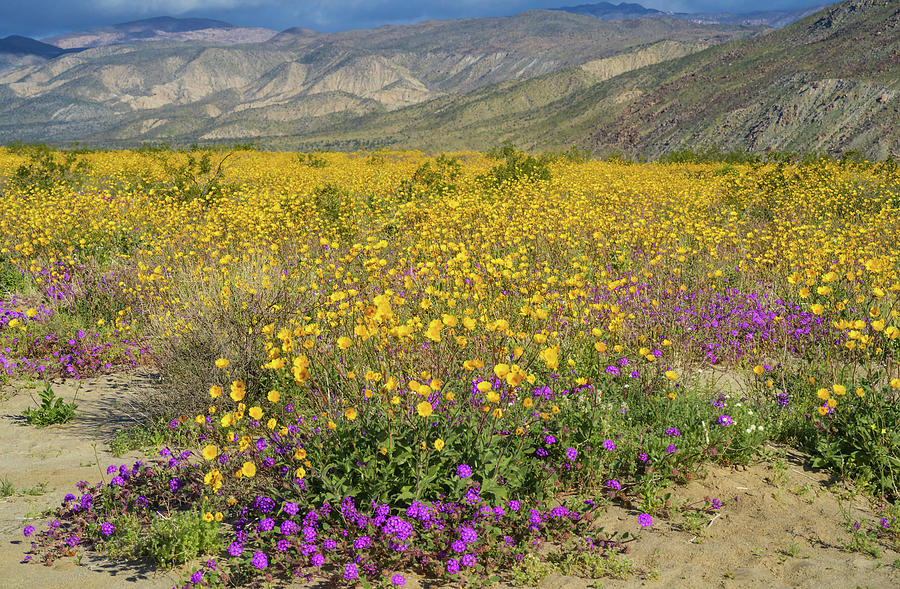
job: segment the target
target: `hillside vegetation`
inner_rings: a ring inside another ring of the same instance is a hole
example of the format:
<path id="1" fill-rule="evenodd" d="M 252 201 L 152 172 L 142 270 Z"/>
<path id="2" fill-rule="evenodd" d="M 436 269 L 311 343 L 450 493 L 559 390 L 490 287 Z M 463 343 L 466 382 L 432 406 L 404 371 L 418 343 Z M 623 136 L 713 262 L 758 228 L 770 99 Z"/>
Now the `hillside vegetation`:
<path id="1" fill-rule="evenodd" d="M 391 114 L 374 114 L 308 138 L 312 141 L 388 139 L 386 143 L 433 149 L 437 146 L 486 148 L 498 140 L 509 139 L 534 149 L 554 149 L 573 144 L 599 152 L 618 151 L 649 157 L 686 148 L 709 147 L 761 151 L 769 149 L 813 152 L 857 150 L 874 157 L 894 156 L 900 133 L 900 4 L 887 0 L 852 0 L 834 6 L 769 34 L 722 44 L 673 60 L 657 59 L 658 63 L 635 69 L 623 68 L 623 74 L 604 80 L 591 80 L 582 68 L 571 68 L 522 82 L 487 87 L 469 95 L 439 100 Z"/>
<path id="2" fill-rule="evenodd" d="M 479 88 L 540 76 L 664 41 L 683 47 L 705 46 L 758 33 L 758 29 L 743 27 L 708 27 L 671 19 L 652 19 L 615 23 L 563 12 L 533 11 L 512 17 L 423 22 L 417 25 L 327 34 L 292 28 L 265 42 L 239 45 L 196 41 L 161 41 L 126 45 L 99 46 L 39 64 L 0 72 L 0 141 L 20 140 L 109 144 L 145 141 L 193 142 L 280 136 L 295 137 L 332 128 L 357 115 L 388 112 L 445 96 L 462 97 Z"/>

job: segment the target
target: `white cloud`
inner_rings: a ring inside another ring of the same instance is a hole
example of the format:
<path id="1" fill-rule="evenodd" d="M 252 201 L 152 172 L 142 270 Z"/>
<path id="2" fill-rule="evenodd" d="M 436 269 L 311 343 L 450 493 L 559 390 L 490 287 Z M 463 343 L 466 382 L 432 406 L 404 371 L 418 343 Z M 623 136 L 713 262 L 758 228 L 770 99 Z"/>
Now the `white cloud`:
<path id="1" fill-rule="evenodd" d="M 146 0 L 136 2 L 132 0 L 97 0 L 96 5 L 99 9 L 117 12 L 163 13 L 176 14 L 181 14 L 193 11 L 251 8 L 268 4 L 278 4 L 277 0 Z"/>

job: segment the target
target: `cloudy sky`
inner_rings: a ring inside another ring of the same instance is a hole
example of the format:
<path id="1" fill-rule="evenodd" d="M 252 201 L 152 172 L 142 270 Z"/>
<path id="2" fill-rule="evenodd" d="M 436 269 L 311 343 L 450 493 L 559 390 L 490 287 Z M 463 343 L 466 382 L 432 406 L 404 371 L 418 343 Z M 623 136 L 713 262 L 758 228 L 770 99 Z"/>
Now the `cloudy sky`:
<path id="1" fill-rule="evenodd" d="M 596 0 L 503 0 L 496 1 L 472 0 L 419 0 L 415 1 L 385 0 L 24 0 L 0 0 L 0 37 L 17 34 L 40 38 L 60 33 L 158 16 L 195 17 L 213 18 L 245 26 L 260 26 L 281 30 L 296 26 L 325 31 L 366 28 L 388 24 L 408 24 L 431 18 L 438 19 L 484 16 L 506 16 L 529 9 L 568 6 L 589 3 Z M 643 0 L 641 4 L 655 9 L 688 12 L 715 11 L 745 12 L 755 10 L 796 8 L 824 4 L 829 0 L 761 0 L 751 3 L 734 0 Z M 623 0 L 610 0 L 615 4 Z"/>

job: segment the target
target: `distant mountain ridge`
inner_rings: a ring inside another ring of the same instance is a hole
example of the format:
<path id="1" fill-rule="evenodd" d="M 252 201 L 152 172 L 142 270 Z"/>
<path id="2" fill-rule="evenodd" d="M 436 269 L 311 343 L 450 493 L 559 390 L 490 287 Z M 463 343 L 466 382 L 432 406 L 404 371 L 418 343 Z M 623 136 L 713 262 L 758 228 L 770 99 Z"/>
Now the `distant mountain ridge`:
<path id="1" fill-rule="evenodd" d="M 51 141 L 207 141 L 307 134 L 367 113 L 384 113 L 447 96 L 459 96 L 483 87 L 530 79 L 669 40 L 673 56 L 758 33 L 760 29 L 728 26 L 703 26 L 669 18 L 635 20 L 627 26 L 560 11 L 531 11 L 510 17 L 449 20 L 326 34 L 302 29 L 289 29 L 264 42 L 238 45 L 205 41 L 161 41 L 97 46 L 41 64 L 0 72 L 0 140 L 16 139 Z M 668 46 L 661 46 L 652 59 L 665 59 Z M 157 31 L 155 23 L 144 24 L 136 29 Z M 646 63 L 646 55 L 634 62 Z M 195 30 L 196 23 L 182 28 Z"/>
<path id="2" fill-rule="evenodd" d="M 590 16 L 606 20 L 624 20 L 638 18 L 656 17 L 667 15 L 662 11 L 650 8 L 646 8 L 640 4 L 623 2 L 619 4 L 613 4 L 609 2 L 598 2 L 600 3 L 586 4 L 574 6 L 563 7 L 552 9 Z"/>
<path id="3" fill-rule="evenodd" d="M 77 48 L 88 48 L 120 44 L 127 44 L 154 41 L 204 41 L 224 44 L 257 43 L 267 41 L 276 35 L 278 31 L 257 27 L 242 27 L 218 20 L 197 18 L 177 18 L 165 16 L 127 22 L 109 26 L 73 32 L 42 39 L 45 43 L 66 49 Z"/>
<path id="4" fill-rule="evenodd" d="M 824 4 L 813 7 L 791 10 L 767 11 L 758 11 L 737 14 L 731 13 L 696 13 L 668 12 L 645 7 L 636 3 L 626 3 L 614 4 L 607 2 L 593 3 L 554 9 L 573 13 L 586 15 L 605 20 L 622 20 L 638 18 L 646 18 L 671 17 L 701 24 L 726 24 L 733 25 L 783 27 L 804 17 L 819 11 L 829 4 Z"/>
<path id="5" fill-rule="evenodd" d="M 48 59 L 58 56 L 66 52 L 62 48 L 26 37 L 16 35 L 12 35 L 7 37 L 0 39 L 0 52 L 15 55 L 32 55 Z"/>
<path id="6" fill-rule="evenodd" d="M 26 37 L 14 35 L 0 39 L 0 70 L 39 64 L 69 52 L 62 48 Z"/>

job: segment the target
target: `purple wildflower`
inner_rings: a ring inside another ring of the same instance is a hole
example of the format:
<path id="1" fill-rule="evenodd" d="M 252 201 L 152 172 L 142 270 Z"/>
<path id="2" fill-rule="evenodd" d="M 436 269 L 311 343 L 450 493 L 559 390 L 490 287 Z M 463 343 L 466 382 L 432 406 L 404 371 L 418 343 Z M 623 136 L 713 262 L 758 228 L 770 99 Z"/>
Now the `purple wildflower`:
<path id="1" fill-rule="evenodd" d="M 348 563 L 345 567 L 343 578 L 348 581 L 354 580 L 358 578 L 358 567 L 353 563 Z"/>
<path id="2" fill-rule="evenodd" d="M 258 527 L 259 531 L 269 531 L 273 529 L 274 525 L 274 520 L 271 518 L 265 518 L 259 522 Z"/>
<path id="3" fill-rule="evenodd" d="M 476 531 L 470 527 L 465 526 L 460 529 L 460 536 L 461 540 L 467 544 L 467 545 L 476 542 L 478 538 L 478 535 Z"/>
<path id="4" fill-rule="evenodd" d="M 265 569 L 268 565 L 268 560 L 266 554 L 263 552 L 259 551 L 254 553 L 251 562 L 252 566 L 259 570 Z"/>

